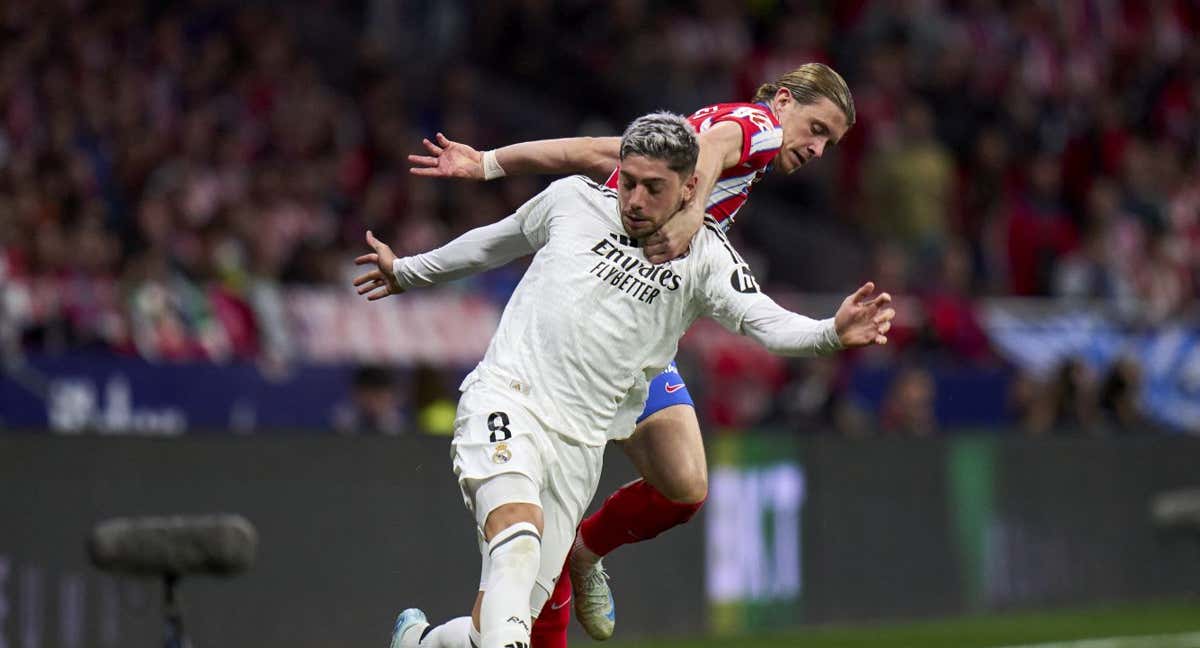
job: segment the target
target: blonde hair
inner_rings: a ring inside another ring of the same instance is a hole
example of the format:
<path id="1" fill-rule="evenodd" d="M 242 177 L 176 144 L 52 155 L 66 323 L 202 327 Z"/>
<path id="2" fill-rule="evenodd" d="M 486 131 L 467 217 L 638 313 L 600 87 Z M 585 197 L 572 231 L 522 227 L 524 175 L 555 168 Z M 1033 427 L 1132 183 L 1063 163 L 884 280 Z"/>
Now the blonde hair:
<path id="1" fill-rule="evenodd" d="M 821 63 L 812 62 L 803 65 L 782 75 L 776 81 L 760 85 L 752 101 L 769 102 L 781 87 L 787 88 L 799 104 L 814 104 L 822 97 L 828 99 L 844 113 L 847 121 L 847 128 L 854 125 L 856 117 L 853 99 L 845 80 L 833 69 Z"/>

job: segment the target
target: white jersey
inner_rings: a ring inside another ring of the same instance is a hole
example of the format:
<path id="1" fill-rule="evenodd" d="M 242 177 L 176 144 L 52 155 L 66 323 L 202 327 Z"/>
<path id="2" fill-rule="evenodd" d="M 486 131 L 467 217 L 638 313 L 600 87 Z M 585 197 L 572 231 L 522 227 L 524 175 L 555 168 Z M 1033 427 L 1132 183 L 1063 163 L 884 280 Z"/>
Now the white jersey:
<path id="1" fill-rule="evenodd" d="M 481 379 L 521 394 L 530 409 L 548 427 L 580 443 L 594 446 L 630 436 L 646 398 L 648 384 L 675 356 L 679 339 L 696 319 L 707 314 L 731 331 L 750 334 L 783 353 L 811 354 L 840 348 L 831 320 L 818 322 L 783 310 L 761 292 L 750 271 L 716 223 L 709 218 L 693 240 L 688 255 L 661 265 L 651 265 L 636 242 L 629 239 L 621 223 L 616 192 L 578 175 L 556 181 L 504 221 L 475 230 L 439 250 L 395 262 L 396 275 L 404 286 L 426 285 L 506 262 L 522 253 L 537 252 L 508 303 L 484 359 L 462 384 L 464 389 Z M 747 327 L 747 312 L 754 312 L 754 325 Z"/>

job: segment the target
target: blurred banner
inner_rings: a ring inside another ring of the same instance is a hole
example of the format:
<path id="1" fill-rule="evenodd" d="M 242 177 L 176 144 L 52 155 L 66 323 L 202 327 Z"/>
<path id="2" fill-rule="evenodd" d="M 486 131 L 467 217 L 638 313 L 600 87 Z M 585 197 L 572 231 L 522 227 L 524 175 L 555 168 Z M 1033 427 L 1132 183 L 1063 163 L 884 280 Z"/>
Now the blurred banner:
<path id="1" fill-rule="evenodd" d="M 1200 325 L 1179 323 L 1150 328 L 1130 324 L 1111 313 L 1095 308 L 1067 308 L 1023 300 L 997 300 L 986 303 L 984 322 L 994 345 L 1005 356 L 1017 365 L 1035 375 L 1047 375 L 1061 368 L 1066 360 L 1082 360 L 1093 372 L 1101 373 L 1121 359 L 1131 359 L 1140 370 L 1141 388 L 1140 398 L 1145 411 L 1160 423 L 1194 433 L 1200 433 Z"/>
<path id="2" fill-rule="evenodd" d="M 722 437 L 711 444 L 710 495 L 705 511 L 707 594 L 710 630 L 721 635 L 767 631 L 801 623 L 856 622 L 1192 594 L 1200 574 L 1199 537 L 1158 532 L 1151 526 L 1148 501 L 1156 492 L 1200 483 L 1200 441 L 1188 438 L 1028 441 L 966 436 L 948 441 L 880 440 L 798 440 L 778 434 Z"/>
<path id="3" fill-rule="evenodd" d="M 617 602 L 619 637 L 744 633 L 808 624 L 873 621 L 1158 598 L 1194 593 L 1200 574 L 1198 537 L 1157 531 L 1150 523 L 1148 499 L 1158 492 L 1199 483 L 1200 440 L 1185 437 L 1019 441 L 982 437 L 944 441 L 795 439 L 768 433 L 712 439 L 709 501 L 696 521 L 653 540 L 623 547 L 606 560 Z M 182 583 L 185 620 L 197 646 L 373 646 L 385 641 L 397 610 L 418 604 L 438 621 L 468 611 L 478 579 L 478 549 L 449 464 L 447 440 L 426 437 L 124 438 L 0 437 L 0 645 L 28 648 L 149 646 L 160 643 L 160 585 L 104 576 L 87 565 L 83 542 L 94 522 L 112 516 L 235 511 L 248 517 L 260 531 L 259 559 L 250 572 L 230 580 L 195 578 Z M 594 506 L 633 474 L 622 452 L 611 447 Z M 572 623 L 573 640 L 584 640 Z"/>
<path id="4" fill-rule="evenodd" d="M 171 436 L 187 432 L 246 433 L 258 430 L 331 431 L 336 408 L 349 398 L 351 370 L 342 366 L 299 366 L 277 373 L 263 372 L 258 365 L 243 361 L 222 365 L 198 362 L 154 364 L 135 357 L 70 355 L 30 358 L 27 363 L 0 373 L 0 428 L 37 429 L 66 435 L 87 433 Z"/>
<path id="5" fill-rule="evenodd" d="M 355 367 L 370 364 L 406 370 L 418 365 L 455 370 L 472 367 L 484 354 L 501 312 L 499 304 L 471 291 L 435 291 L 369 305 L 346 289 L 264 286 L 246 291 L 246 301 L 215 288 L 203 293 L 124 296 L 113 282 L 38 280 L 0 285 L 0 349 L 9 349 L 0 376 L 0 428 L 39 428 L 66 433 L 87 431 L 174 434 L 187 430 L 329 430 L 333 411 L 345 403 Z M 1089 394 L 1100 397 L 1106 382 L 1116 379 L 1154 425 L 1200 434 L 1200 327 L 1186 322 L 1146 329 L 1129 323 L 1118 311 L 1066 301 L 999 299 L 978 301 L 985 341 L 1001 357 L 974 361 L 934 353 L 919 364 L 930 383 L 937 425 L 946 430 L 993 428 L 1017 423 L 1013 396 L 1019 380 L 1045 390 L 1066 368 L 1079 365 L 1090 373 Z M 715 402 L 730 392 L 717 374 L 741 366 L 733 385 L 767 398 L 788 373 L 789 362 L 707 320 L 700 320 L 680 343 L 681 360 L 695 371 L 689 377 L 695 393 L 703 395 L 707 382 L 716 386 Z M 895 360 L 925 335 L 929 314 L 916 297 L 901 301 L 895 342 L 877 353 L 839 358 L 848 368 L 845 393 L 863 412 L 879 412 L 906 365 Z M 778 301 L 804 314 L 833 312 L 838 300 L 825 296 L 781 294 Z M 19 340 L 37 339 L 38 352 L 23 358 Z"/>
<path id="6" fill-rule="evenodd" d="M 805 475 L 796 442 L 788 437 L 720 437 L 711 444 L 710 495 L 705 507 L 706 549 L 706 590 L 710 608 L 709 627 L 719 635 L 735 634 L 746 630 L 785 627 L 802 621 L 803 574 L 801 560 L 804 531 L 801 516 L 805 499 Z"/>
<path id="7" fill-rule="evenodd" d="M 460 364 L 477 362 L 483 355 L 499 321 L 501 306 L 477 293 L 446 290 L 422 292 L 371 304 L 348 288 L 285 286 L 265 282 L 249 286 L 241 295 L 214 285 L 203 290 L 184 286 L 122 286 L 114 281 L 37 279 L 0 282 L 0 342 L 22 337 L 36 339 L 40 348 L 65 350 L 100 349 L 134 355 L 153 361 L 201 361 L 224 363 L 242 359 L 265 358 L 273 362 L 328 363 L 367 362 Z"/>
<path id="8" fill-rule="evenodd" d="M 297 356 L 307 362 L 342 362 L 346 361 L 403 363 L 426 362 L 448 365 L 478 362 L 483 356 L 499 322 L 501 307 L 476 294 L 448 291 L 432 291 L 404 296 L 377 303 L 369 303 L 351 291 L 326 288 L 292 288 L 286 291 L 286 309 L 289 332 L 295 336 Z"/>

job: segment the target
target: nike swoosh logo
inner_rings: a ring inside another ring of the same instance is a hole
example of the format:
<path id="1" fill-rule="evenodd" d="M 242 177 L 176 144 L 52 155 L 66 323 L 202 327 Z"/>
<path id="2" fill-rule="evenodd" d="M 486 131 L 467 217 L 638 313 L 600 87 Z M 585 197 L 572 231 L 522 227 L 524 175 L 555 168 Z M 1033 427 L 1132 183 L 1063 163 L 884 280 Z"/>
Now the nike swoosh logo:
<path id="1" fill-rule="evenodd" d="M 565 606 L 571 601 L 571 597 L 570 596 L 560 604 L 558 604 L 551 602 L 550 606 L 552 610 L 556 610 L 560 609 Z"/>
<path id="2" fill-rule="evenodd" d="M 668 384 L 664 385 L 666 393 L 674 393 L 685 387 L 685 383 L 674 384 L 676 385 Z"/>

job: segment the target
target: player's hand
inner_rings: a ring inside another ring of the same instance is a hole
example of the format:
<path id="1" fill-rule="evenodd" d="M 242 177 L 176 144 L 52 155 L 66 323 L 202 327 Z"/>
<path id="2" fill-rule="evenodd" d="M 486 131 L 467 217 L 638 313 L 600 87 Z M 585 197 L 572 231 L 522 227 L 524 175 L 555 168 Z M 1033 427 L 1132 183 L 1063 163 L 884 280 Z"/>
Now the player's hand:
<path id="1" fill-rule="evenodd" d="M 643 250 L 649 262 L 656 265 L 678 258 L 687 252 L 691 241 L 702 225 L 704 213 L 701 208 L 693 206 L 692 201 L 686 204 L 657 230 L 643 241 Z"/>
<path id="2" fill-rule="evenodd" d="M 375 251 L 355 258 L 355 265 L 373 265 L 377 267 L 357 277 L 354 281 L 359 295 L 366 295 L 369 301 L 373 301 L 404 292 L 397 281 L 392 269 L 396 257 L 388 245 L 378 241 L 369 230 L 366 235 L 367 244 Z"/>
<path id="3" fill-rule="evenodd" d="M 409 155 L 408 160 L 412 166 L 409 172 L 417 176 L 484 180 L 484 176 L 481 153 L 468 145 L 450 140 L 439 132 L 436 136 L 436 144 L 427 138 L 422 140 L 423 145 L 431 155 Z"/>
<path id="4" fill-rule="evenodd" d="M 882 345 L 887 343 L 887 335 L 896 312 L 891 307 L 891 296 L 885 292 L 874 295 L 875 283 L 867 282 L 851 295 L 845 298 L 835 316 L 835 327 L 842 345 L 847 348 L 877 344 Z"/>

